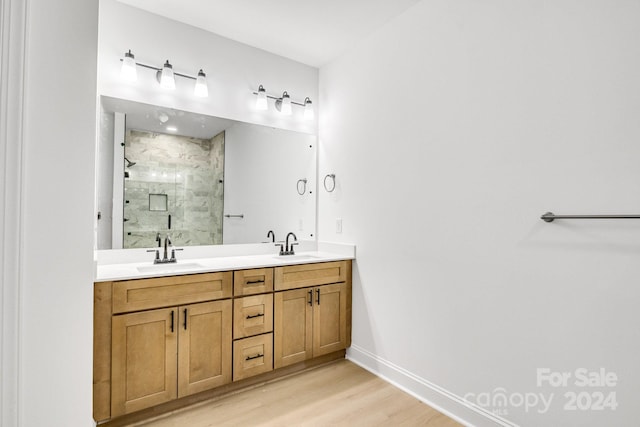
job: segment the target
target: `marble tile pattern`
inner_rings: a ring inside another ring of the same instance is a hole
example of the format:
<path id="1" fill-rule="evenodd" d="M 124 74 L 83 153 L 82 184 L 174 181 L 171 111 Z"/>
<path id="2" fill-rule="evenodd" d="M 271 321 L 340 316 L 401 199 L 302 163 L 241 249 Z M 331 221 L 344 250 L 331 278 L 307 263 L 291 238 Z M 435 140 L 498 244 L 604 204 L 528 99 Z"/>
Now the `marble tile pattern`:
<path id="1" fill-rule="evenodd" d="M 164 237 L 168 232 L 175 246 L 209 245 L 222 243 L 223 206 L 224 152 L 225 136 L 223 132 L 208 140 L 165 134 L 134 130 L 128 130 L 125 139 L 125 156 L 136 164 L 125 169 L 129 174 L 129 178 L 124 178 L 124 219 L 124 248 L 153 247 L 157 245 L 155 239 L 158 232 Z M 149 211 L 149 194 L 166 194 L 168 199 L 168 211 Z M 171 215 L 171 230 L 168 229 L 168 215 Z"/>

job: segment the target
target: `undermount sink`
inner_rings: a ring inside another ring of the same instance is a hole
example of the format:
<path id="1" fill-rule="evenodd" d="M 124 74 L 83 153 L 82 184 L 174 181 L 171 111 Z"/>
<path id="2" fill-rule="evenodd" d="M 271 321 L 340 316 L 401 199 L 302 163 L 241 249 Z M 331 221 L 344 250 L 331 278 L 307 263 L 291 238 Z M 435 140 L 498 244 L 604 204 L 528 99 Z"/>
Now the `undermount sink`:
<path id="1" fill-rule="evenodd" d="M 297 255 L 279 255 L 274 257 L 275 259 L 282 260 L 290 260 L 294 261 L 301 260 L 307 260 L 318 259 L 319 257 L 311 255 L 301 254 Z"/>
<path id="2" fill-rule="evenodd" d="M 203 267 L 202 265 L 197 263 L 176 263 L 174 264 L 169 263 L 165 264 L 156 264 L 148 266 L 137 267 L 137 270 L 141 273 L 159 273 L 181 271 L 194 269 Z"/>

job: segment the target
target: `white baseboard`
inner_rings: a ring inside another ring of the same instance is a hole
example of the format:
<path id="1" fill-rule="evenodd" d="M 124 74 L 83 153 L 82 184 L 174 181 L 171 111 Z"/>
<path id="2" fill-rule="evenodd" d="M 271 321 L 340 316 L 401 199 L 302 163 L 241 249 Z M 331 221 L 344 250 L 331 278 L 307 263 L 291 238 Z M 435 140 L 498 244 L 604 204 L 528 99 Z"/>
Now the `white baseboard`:
<path id="1" fill-rule="evenodd" d="M 461 397 L 441 387 L 415 375 L 408 371 L 356 345 L 352 345 L 347 351 L 347 359 L 427 404 L 433 408 L 466 426 L 481 427 L 493 427 L 497 426 L 508 427 L 518 427 L 517 425 L 465 400 Z"/>

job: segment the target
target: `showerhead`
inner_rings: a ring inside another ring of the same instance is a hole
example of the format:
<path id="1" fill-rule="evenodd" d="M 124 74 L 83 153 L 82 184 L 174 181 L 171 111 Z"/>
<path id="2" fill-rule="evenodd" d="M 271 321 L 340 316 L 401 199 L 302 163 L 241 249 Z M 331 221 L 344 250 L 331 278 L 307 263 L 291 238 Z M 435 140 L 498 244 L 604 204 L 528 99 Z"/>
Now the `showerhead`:
<path id="1" fill-rule="evenodd" d="M 125 157 L 124 159 L 127 163 L 126 167 L 128 168 L 133 166 L 137 163 L 135 162 L 133 162 L 129 160 Z"/>

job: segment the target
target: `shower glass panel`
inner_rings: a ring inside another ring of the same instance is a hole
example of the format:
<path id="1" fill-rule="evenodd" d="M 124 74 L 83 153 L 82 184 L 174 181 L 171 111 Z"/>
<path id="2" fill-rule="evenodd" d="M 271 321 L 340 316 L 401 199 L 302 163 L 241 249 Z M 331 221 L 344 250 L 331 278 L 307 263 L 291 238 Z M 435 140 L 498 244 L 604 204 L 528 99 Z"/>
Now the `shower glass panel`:
<path id="1" fill-rule="evenodd" d="M 123 248 L 140 248 L 157 246 L 156 233 L 169 234 L 175 246 L 222 244 L 223 183 L 224 169 L 224 132 L 210 139 L 202 139 L 143 131 L 127 130 L 125 140 L 125 155 L 135 165 L 127 166 L 124 181 L 124 207 Z M 166 210 L 150 210 L 150 195 L 166 195 Z"/>

